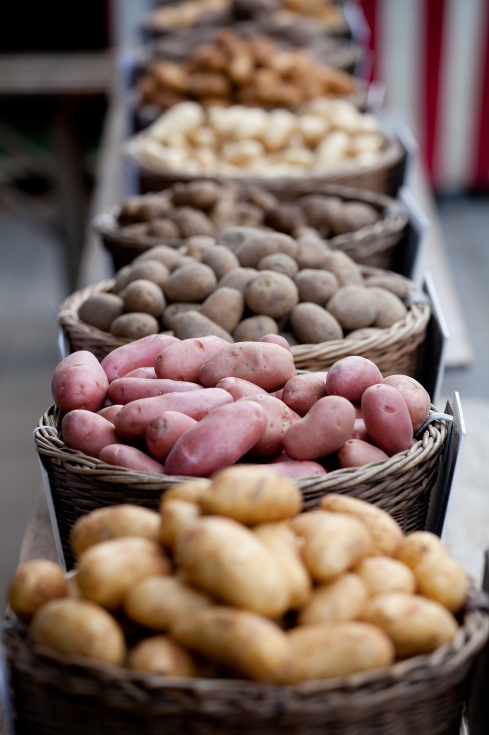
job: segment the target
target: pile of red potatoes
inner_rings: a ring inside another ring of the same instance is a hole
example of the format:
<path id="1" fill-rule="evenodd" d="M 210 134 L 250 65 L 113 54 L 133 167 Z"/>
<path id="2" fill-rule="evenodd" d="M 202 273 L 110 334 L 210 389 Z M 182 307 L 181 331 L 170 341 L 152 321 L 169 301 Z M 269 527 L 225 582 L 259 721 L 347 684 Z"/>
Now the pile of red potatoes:
<path id="1" fill-rule="evenodd" d="M 316 476 L 338 468 L 361 466 L 409 449 L 415 441 L 413 435 L 429 416 L 430 396 L 416 380 L 400 374 L 384 378 L 374 362 L 357 355 L 338 360 L 327 372 L 297 374 L 287 341 L 278 335 L 267 335 L 259 342 L 229 343 L 216 336 L 181 340 L 159 333 L 117 348 L 100 362 L 88 351 L 78 351 L 68 356 L 56 367 L 51 385 L 55 403 L 63 413 L 62 438 L 67 445 L 107 463 L 138 471 L 162 474 L 206 477 L 239 461 L 271 464 L 276 471 L 290 477 Z"/>

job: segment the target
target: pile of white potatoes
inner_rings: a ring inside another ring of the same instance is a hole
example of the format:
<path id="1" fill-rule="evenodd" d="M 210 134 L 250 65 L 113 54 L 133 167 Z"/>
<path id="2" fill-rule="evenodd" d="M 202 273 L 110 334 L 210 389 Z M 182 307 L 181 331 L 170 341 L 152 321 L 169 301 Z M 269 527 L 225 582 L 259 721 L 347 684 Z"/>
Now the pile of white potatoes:
<path id="1" fill-rule="evenodd" d="M 77 560 L 75 571 L 65 576 L 59 566 L 43 559 L 26 562 L 16 572 L 9 591 L 10 607 L 28 626 L 28 638 L 60 653 L 168 676 L 217 678 L 224 676 L 281 684 L 338 677 L 391 665 L 396 659 L 430 653 L 453 640 L 460 627 L 454 615 L 462 610 L 468 593 L 468 581 L 462 568 L 449 557 L 437 536 L 421 531 L 404 536 L 398 524 L 387 513 L 364 501 L 337 494 L 325 495 L 318 510 L 301 514 L 302 494 L 290 481 L 268 468 L 237 466 L 220 471 L 211 480 L 197 480 L 177 485 L 163 495 L 159 513 L 132 505 L 105 507 L 80 518 L 72 528 L 71 541 Z"/>
<path id="2" fill-rule="evenodd" d="M 316 98 L 300 107 L 296 113 L 285 109 L 267 110 L 239 105 L 205 108 L 196 102 L 188 101 L 177 104 L 159 117 L 151 126 L 132 140 L 132 151 L 138 158 L 170 171 L 177 171 L 187 175 L 220 174 L 237 177 L 248 176 L 272 177 L 281 176 L 301 176 L 306 172 L 319 173 L 350 163 L 372 163 L 385 147 L 385 137 L 380 131 L 378 123 L 372 115 L 361 112 L 347 100 Z"/>

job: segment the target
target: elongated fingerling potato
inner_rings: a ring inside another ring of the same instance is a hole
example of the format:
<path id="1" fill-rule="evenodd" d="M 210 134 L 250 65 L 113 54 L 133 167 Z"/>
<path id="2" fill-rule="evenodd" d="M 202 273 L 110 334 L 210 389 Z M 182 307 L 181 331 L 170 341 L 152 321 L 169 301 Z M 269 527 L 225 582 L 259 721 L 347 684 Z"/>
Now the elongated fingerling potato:
<path id="1" fill-rule="evenodd" d="M 53 398 L 60 411 L 67 412 L 77 409 L 81 409 L 89 411 L 95 411 L 101 407 L 106 397 L 108 386 L 107 377 L 96 357 L 90 352 L 82 350 L 71 354 L 59 363 L 55 370 L 52 378 L 51 387 Z"/>
<path id="2" fill-rule="evenodd" d="M 214 387 L 222 379 L 228 377 L 235 377 L 250 381 L 268 392 L 280 389 L 295 373 L 293 356 L 289 351 L 276 344 L 268 343 L 238 342 L 233 345 L 229 345 L 208 358 L 201 368 L 199 374 L 199 380 L 205 387 Z"/>
<path id="3" fill-rule="evenodd" d="M 123 377 L 115 380 L 110 384 L 108 391 L 108 398 L 115 404 L 125 405 L 130 402 L 139 399 L 158 396 L 176 392 L 187 392 L 203 390 L 203 387 L 195 383 L 165 379 L 127 378 Z"/>
<path id="4" fill-rule="evenodd" d="M 300 421 L 295 422 L 284 434 L 282 442 L 287 455 L 293 459 L 300 460 L 312 460 L 329 454 L 338 450 L 350 437 L 355 421 L 355 410 L 352 404 L 345 398 L 338 396 L 325 396 L 317 401 Z"/>
<path id="5" fill-rule="evenodd" d="M 106 446 L 100 451 L 99 459 L 106 463 L 142 472 L 148 472 L 158 474 L 165 474 L 165 469 L 162 464 L 135 447 L 123 445 L 119 443 Z"/>
<path id="6" fill-rule="evenodd" d="M 185 414 L 174 411 L 165 411 L 150 422 L 146 429 L 146 444 L 151 455 L 156 459 L 164 463 L 177 440 L 189 429 L 197 423 L 194 419 Z"/>
<path id="7" fill-rule="evenodd" d="M 178 342 L 169 348 L 165 348 L 156 358 L 154 365 L 157 376 L 162 379 L 171 379 L 177 381 L 187 381 L 197 383 L 201 366 L 213 353 L 229 345 L 227 341 L 218 336 L 211 335 L 203 337 L 186 339 Z"/>
<path id="8" fill-rule="evenodd" d="M 105 446 L 121 443 L 117 434 L 113 423 L 109 421 L 100 415 L 83 409 L 76 409 L 65 415 L 62 421 L 62 437 L 67 445 L 84 453 L 90 456 L 98 458 L 101 451 Z"/>
<path id="9" fill-rule="evenodd" d="M 107 355 L 102 361 L 101 365 L 107 376 L 109 383 L 140 367 L 148 367 L 153 368 L 156 359 L 161 350 L 180 340 L 172 336 L 163 334 L 156 334 L 141 338 L 131 343 L 117 348 Z"/>

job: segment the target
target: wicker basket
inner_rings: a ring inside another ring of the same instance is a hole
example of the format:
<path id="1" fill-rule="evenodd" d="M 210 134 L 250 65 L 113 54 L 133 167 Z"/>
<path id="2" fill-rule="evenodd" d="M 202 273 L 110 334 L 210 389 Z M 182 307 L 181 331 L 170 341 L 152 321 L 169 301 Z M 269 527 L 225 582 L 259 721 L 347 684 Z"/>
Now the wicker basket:
<path id="1" fill-rule="evenodd" d="M 47 472 L 61 541 L 67 566 L 73 563 L 69 540 L 70 529 L 79 517 L 97 508 L 124 503 L 131 503 L 157 509 L 161 496 L 166 490 L 188 478 L 140 472 L 107 464 L 68 447 L 62 440 L 61 429 L 62 414 L 54 405 L 40 419 L 35 434 L 35 443 L 42 463 Z M 301 478 L 295 481 L 303 494 L 305 509 L 309 510 L 318 506 L 322 497 L 329 492 L 343 493 L 374 503 L 388 512 L 399 522 L 405 532 L 424 529 L 431 492 L 436 482 L 439 463 L 447 433 L 446 423 L 434 420 L 425 430 L 422 438 L 409 449 L 388 459 L 375 462 L 363 467 L 342 469 L 324 475 Z"/>
<path id="2" fill-rule="evenodd" d="M 488 612 L 474 610 L 465 614 L 463 623 L 455 639 L 432 654 L 413 658 L 378 671 L 329 680 L 310 682 L 290 687 L 270 685 L 235 679 L 174 678 L 140 673 L 60 655 L 29 641 L 23 627 L 15 623 L 4 624 L 3 639 L 18 735 L 224 735 L 271 735 L 279 732 L 283 735 L 437 735 L 459 735 L 463 704 L 468 691 L 469 677 L 477 655 L 487 641 L 489 630 Z"/>
<path id="3" fill-rule="evenodd" d="M 242 177 L 234 179 L 222 176 L 199 176 L 200 180 L 206 178 L 223 183 L 227 181 L 236 181 L 246 187 L 261 187 L 273 192 L 286 190 L 292 192 L 300 191 L 307 185 L 313 189 L 329 184 L 342 184 L 395 197 L 404 180 L 407 152 L 400 142 L 393 138 L 386 137 L 384 150 L 377 156 L 375 161 L 359 163 L 354 161 L 318 174 L 305 174 L 300 176 L 278 177 Z M 137 168 L 141 193 L 146 193 L 164 190 L 178 182 L 188 182 L 194 180 L 196 176 L 183 172 L 169 171 L 161 165 L 144 157 L 139 151 L 139 142 L 144 132 L 127 140 L 123 146 L 123 153 L 126 160 Z"/>
<path id="4" fill-rule="evenodd" d="M 291 348 L 297 368 L 318 371 L 330 367 L 335 361 L 349 355 L 361 355 L 375 362 L 384 375 L 403 374 L 417 378 L 421 362 L 423 346 L 431 311 L 424 295 L 419 303 L 415 301 L 418 288 L 413 282 L 401 276 L 373 268 L 362 267 L 363 276 L 378 275 L 387 275 L 392 282 L 396 284 L 396 291 L 403 299 L 412 296 L 414 302 L 410 304 L 406 317 L 380 333 L 369 337 L 358 339 L 345 338 L 313 345 L 302 344 Z M 115 348 L 128 343 L 128 339 L 118 338 L 80 321 L 78 313 L 81 304 L 92 294 L 110 290 L 114 282 L 109 279 L 74 293 L 67 298 L 60 307 L 58 316 L 59 322 L 72 352 L 79 350 L 88 350 L 101 360 Z"/>
<path id="5" fill-rule="evenodd" d="M 323 194 L 329 196 L 336 196 L 346 201 L 360 201 L 371 205 L 382 214 L 382 219 L 355 232 L 344 234 L 325 240 L 331 249 L 340 249 L 360 264 L 394 270 L 398 260 L 396 247 L 402 237 L 408 222 L 406 210 L 398 201 L 386 196 L 372 192 L 339 185 L 320 186 L 313 188 L 306 185 L 294 191 L 276 191 L 275 194 L 280 202 L 295 202 L 299 197 L 310 194 Z M 125 233 L 124 228 L 117 223 L 122 206 L 116 205 L 96 217 L 93 222 L 94 229 L 98 232 L 106 249 L 111 253 L 116 271 L 132 262 L 137 256 L 161 242 L 161 238 L 144 235 L 136 236 Z M 167 240 L 166 243 L 175 247 L 184 244 L 185 240 Z M 246 197 L 246 192 L 238 188 L 238 200 Z"/>

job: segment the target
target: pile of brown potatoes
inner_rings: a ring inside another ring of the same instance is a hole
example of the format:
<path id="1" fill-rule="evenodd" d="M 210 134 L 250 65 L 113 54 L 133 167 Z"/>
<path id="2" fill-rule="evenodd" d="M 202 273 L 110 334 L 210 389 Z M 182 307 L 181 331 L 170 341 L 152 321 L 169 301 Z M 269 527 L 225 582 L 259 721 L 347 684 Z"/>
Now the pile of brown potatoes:
<path id="1" fill-rule="evenodd" d="M 199 236 L 188 238 L 182 252 L 164 245 L 152 248 L 118 271 L 111 292 L 99 292 L 88 296 L 78 309 L 79 320 L 115 336 L 134 339 L 167 330 L 182 339 L 215 335 L 229 342 L 258 341 L 267 334 L 281 334 L 289 344 L 316 344 L 349 337 L 371 336 L 407 317 L 407 308 L 395 292 L 399 287 L 396 280 L 382 275 L 363 276 L 360 266 L 341 250 L 331 250 L 319 236 L 305 234 L 296 239 L 282 232 L 267 232 L 253 227 L 233 227 L 223 230 L 216 239 Z"/>
<path id="2" fill-rule="evenodd" d="M 199 480 L 175 486 L 163 495 L 159 513 L 136 506 L 125 505 L 102 508 L 79 519 L 71 530 L 71 544 L 77 560 L 74 572 L 64 575 L 59 566 L 47 560 L 31 560 L 19 567 L 10 586 L 9 599 L 12 610 L 28 625 L 28 638 L 59 653 L 172 677 L 239 678 L 285 685 L 337 677 L 390 666 L 395 660 L 432 652 L 453 640 L 460 628 L 454 614 L 462 611 L 468 592 L 468 580 L 462 568 L 449 557 L 438 537 L 423 531 L 404 536 L 398 524 L 384 511 L 357 499 L 334 494 L 324 497 L 318 510 L 301 514 L 301 493 L 289 480 L 266 468 L 233 467 L 219 473 L 211 480 Z"/>
<path id="3" fill-rule="evenodd" d="M 202 44 L 181 64 L 160 60 L 154 61 L 138 81 L 142 104 L 150 104 L 162 111 L 188 99 L 198 101 L 203 107 L 224 106 L 238 103 L 252 106 L 295 108 L 315 97 L 347 97 L 354 94 L 356 90 L 353 78 L 347 73 L 315 61 L 310 54 L 302 49 L 290 51 L 280 51 L 269 37 L 264 36 L 242 37 L 230 29 L 221 29 L 217 34 L 215 41 Z"/>
<path id="4" fill-rule="evenodd" d="M 296 110 L 278 107 L 271 109 L 241 105 L 204 107 L 196 101 L 179 102 L 163 113 L 146 129 L 129 140 L 127 149 L 139 165 L 148 165 L 159 170 L 175 172 L 182 176 L 228 176 L 234 178 L 267 178 L 304 176 L 307 172 L 314 175 L 346 166 L 375 163 L 388 144 L 375 117 L 361 112 L 348 99 L 317 97 L 305 103 Z"/>
<path id="5" fill-rule="evenodd" d="M 249 226 L 275 230 L 297 237 L 304 233 L 317 234 L 324 238 L 345 234 L 373 224 L 381 219 L 381 213 L 368 203 L 352 200 L 344 201 L 338 197 L 314 194 L 299 197 L 295 203 L 281 203 L 273 193 L 257 188 L 253 188 L 238 198 L 236 189 L 231 185 L 224 186 L 210 181 L 196 180 L 189 183 L 180 183 L 161 193 L 148 195 L 127 197 L 122 203 L 117 219 L 122 234 L 135 237 L 142 236 L 155 239 L 155 245 L 165 240 L 184 239 L 196 236 L 214 237 L 228 226 Z"/>
<path id="6" fill-rule="evenodd" d="M 277 472 L 290 477 L 321 475 L 338 468 L 359 467 L 410 449 L 416 442 L 412 435 L 425 423 L 430 411 L 430 396 L 415 379 L 400 375 L 384 378 L 374 363 L 362 357 L 347 357 L 335 363 L 327 373 L 296 374 L 292 355 L 277 335 L 267 335 L 260 343 L 244 342 L 230 345 L 217 336 L 181 340 L 165 335 L 154 335 L 115 349 L 100 364 L 90 352 L 77 351 L 60 362 L 53 375 L 52 392 L 56 404 L 63 413 L 61 438 L 70 447 L 109 464 L 139 471 L 176 476 L 207 477 L 240 461 L 270 464 Z"/>

